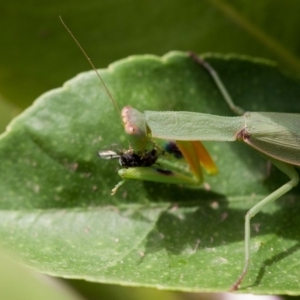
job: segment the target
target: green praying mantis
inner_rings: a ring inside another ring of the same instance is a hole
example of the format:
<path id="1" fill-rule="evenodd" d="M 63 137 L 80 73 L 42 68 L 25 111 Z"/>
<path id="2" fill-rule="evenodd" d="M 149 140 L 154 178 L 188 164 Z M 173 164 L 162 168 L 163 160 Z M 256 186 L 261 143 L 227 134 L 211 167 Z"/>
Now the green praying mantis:
<path id="1" fill-rule="evenodd" d="M 129 179 L 147 180 L 157 182 L 195 185 L 199 185 L 203 183 L 202 167 L 209 175 L 217 175 L 217 167 L 200 141 L 242 141 L 265 155 L 273 164 L 290 178 L 288 182 L 263 199 L 248 211 L 245 218 L 245 258 L 243 270 L 229 291 L 236 291 L 243 280 L 248 270 L 250 258 L 250 220 L 266 205 L 282 196 L 298 184 L 299 178 L 293 166 L 299 166 L 300 156 L 299 147 L 300 143 L 298 131 L 300 120 L 299 114 L 245 112 L 239 107 L 235 105 L 231 97 L 218 75 L 208 63 L 199 59 L 195 54 L 189 55 L 209 72 L 228 105 L 239 117 L 227 117 L 191 112 L 168 112 L 146 111 L 142 113 L 135 109 L 128 106 L 123 109 L 121 114 L 124 127 L 130 138 L 130 149 L 118 153 L 112 150 L 99 152 L 99 156 L 104 159 L 118 158 L 122 169 L 118 172 L 122 179 L 112 190 L 112 194 L 116 193 L 117 189 Z M 65 26 L 96 72 L 111 99 L 116 107 L 116 103 L 90 60 L 73 35 L 65 25 Z M 153 138 L 176 142 L 168 142 L 165 148 L 159 145 Z M 174 153 L 179 153 L 183 158 L 178 159 Z"/>
<path id="2" fill-rule="evenodd" d="M 233 112 L 240 116 L 234 117 L 219 116 L 185 111 L 180 112 L 174 111 L 145 111 L 143 114 L 132 108 L 134 114 L 139 116 L 139 124 L 143 123 L 148 136 L 155 138 L 169 140 L 174 140 L 179 146 L 181 142 L 192 143 L 202 141 L 242 141 L 260 152 L 270 160 L 275 166 L 289 177 L 289 181 L 267 196 L 254 206 L 246 213 L 245 220 L 245 235 L 244 240 L 245 248 L 244 267 L 239 277 L 231 287 L 229 291 L 236 291 L 242 282 L 248 270 L 250 258 L 250 220 L 268 204 L 274 201 L 289 191 L 299 183 L 299 177 L 294 167 L 300 166 L 300 139 L 299 135 L 300 121 L 300 114 L 288 113 L 256 112 L 246 112 L 241 108 L 236 106 L 216 71 L 207 62 L 203 61 L 193 53 L 189 53 L 191 57 L 208 71 L 226 102 Z M 194 162 L 190 160 L 190 153 L 184 155 L 192 170 Z M 118 174 L 124 178 L 134 178 L 127 175 L 128 168 Z M 201 161 L 203 157 L 199 154 L 198 159 Z M 197 183 L 201 183 L 200 179 Z"/>

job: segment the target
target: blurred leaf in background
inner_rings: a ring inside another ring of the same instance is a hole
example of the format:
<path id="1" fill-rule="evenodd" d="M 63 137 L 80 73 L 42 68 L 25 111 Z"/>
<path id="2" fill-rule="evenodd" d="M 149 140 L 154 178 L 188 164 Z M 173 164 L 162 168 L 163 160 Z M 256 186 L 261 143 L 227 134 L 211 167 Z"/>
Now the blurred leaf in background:
<path id="1" fill-rule="evenodd" d="M 156 1 L 146 0 L 142 2 L 135 0 L 89 0 L 84 2 L 64 1 L 50 1 L 34 0 L 27 2 L 16 0 L 1 3 L 0 20 L 1 27 L 0 38 L 2 44 L 0 60 L 0 93 L 9 101 L 21 108 L 28 106 L 38 95 L 61 84 L 79 72 L 90 68 L 60 23 L 58 17 L 62 16 L 98 67 L 105 67 L 111 62 L 129 55 L 150 53 L 161 55 L 171 50 L 192 50 L 199 53 L 210 52 L 226 53 L 230 52 L 268 58 L 278 61 L 287 69 L 299 74 L 300 66 L 299 57 L 300 51 L 299 42 L 300 20 L 298 13 L 300 9 L 300 2 L 296 0 L 262 0 L 258 2 L 237 0 L 175 0 L 171 2 L 167 0 Z"/>
<path id="2" fill-rule="evenodd" d="M 3 249 L 0 249 L 0 282 L 1 300 L 21 300 L 25 299 L 36 300 L 44 299 L 42 300 L 84 300 L 78 294 L 71 290 L 69 286 L 57 279 L 31 271 L 15 262 L 16 258 L 7 254 Z"/>

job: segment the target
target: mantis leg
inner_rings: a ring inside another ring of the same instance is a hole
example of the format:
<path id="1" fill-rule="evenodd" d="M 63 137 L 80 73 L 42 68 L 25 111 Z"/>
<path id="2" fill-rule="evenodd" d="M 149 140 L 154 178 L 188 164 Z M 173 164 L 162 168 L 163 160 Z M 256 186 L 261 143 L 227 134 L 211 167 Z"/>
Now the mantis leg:
<path id="1" fill-rule="evenodd" d="M 149 181 L 156 182 L 166 183 L 179 184 L 198 185 L 201 183 L 202 175 L 202 173 L 199 174 L 200 177 L 196 177 L 194 176 L 190 177 L 185 175 L 178 172 L 151 167 L 133 167 L 125 169 L 119 169 L 118 174 L 124 179 L 118 183 L 111 191 L 111 195 L 114 195 L 120 186 L 124 184 L 128 179 L 136 179 Z"/>
<path id="2" fill-rule="evenodd" d="M 299 176 L 294 167 L 285 163 L 269 158 L 274 165 L 280 170 L 287 175 L 291 179 L 287 183 L 282 186 L 266 197 L 248 211 L 245 217 L 245 258 L 244 267 L 242 272 L 239 277 L 229 290 L 231 292 L 237 290 L 240 284 L 244 278 L 247 272 L 249 264 L 250 256 L 250 222 L 251 218 L 255 216 L 259 212 L 261 211 L 264 206 L 274 201 L 286 193 L 298 184 L 299 180 Z"/>
<path id="3" fill-rule="evenodd" d="M 217 168 L 205 147 L 198 141 L 176 141 L 177 145 L 185 160 L 190 171 L 186 175 L 184 172 L 176 170 L 176 164 L 167 162 L 166 160 L 160 161 L 158 159 L 158 163 L 156 166 L 138 167 L 133 167 L 120 169 L 118 173 L 122 179 L 112 190 L 111 195 L 115 194 L 119 187 L 125 183 L 127 179 L 136 179 L 156 182 L 178 184 L 184 184 L 197 186 L 203 182 L 202 166 L 209 175 L 214 175 L 218 172 Z"/>
<path id="4" fill-rule="evenodd" d="M 244 110 L 235 104 L 225 86 L 215 69 L 207 62 L 201 59 L 198 55 L 193 52 L 189 52 L 190 57 L 196 62 L 202 66 L 208 71 L 219 90 L 228 105 L 233 112 L 238 115 L 242 115 L 246 112 Z"/>

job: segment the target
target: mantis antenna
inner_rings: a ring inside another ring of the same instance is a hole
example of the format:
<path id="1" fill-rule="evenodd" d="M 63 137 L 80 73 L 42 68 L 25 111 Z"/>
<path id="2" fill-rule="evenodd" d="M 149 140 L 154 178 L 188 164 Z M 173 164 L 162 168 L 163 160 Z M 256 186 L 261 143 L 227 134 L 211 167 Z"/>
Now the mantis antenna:
<path id="1" fill-rule="evenodd" d="M 88 61 L 96 73 L 106 92 L 111 100 L 117 111 L 121 119 L 121 115 L 120 110 L 116 102 L 106 85 L 96 68 L 92 62 L 90 58 L 85 51 L 81 45 L 75 37 L 71 31 L 64 22 L 61 16 L 59 16 L 60 21 L 73 39 Z"/>

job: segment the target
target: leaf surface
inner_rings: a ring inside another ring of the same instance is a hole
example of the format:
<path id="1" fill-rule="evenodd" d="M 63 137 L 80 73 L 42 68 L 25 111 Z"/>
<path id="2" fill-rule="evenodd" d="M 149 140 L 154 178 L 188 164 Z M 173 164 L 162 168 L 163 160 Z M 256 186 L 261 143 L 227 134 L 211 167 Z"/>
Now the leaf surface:
<path id="1" fill-rule="evenodd" d="M 133 180 L 122 186 L 115 196 L 110 196 L 110 191 L 120 179 L 117 174 L 118 164 L 115 160 L 99 160 L 97 152 L 117 144 L 126 149 L 129 144 L 118 115 L 94 72 L 77 75 L 62 87 L 44 94 L 28 109 L 12 122 L 0 141 L 0 236 L 2 244 L 18 253 L 27 264 L 36 270 L 56 276 L 127 285 L 155 287 L 162 289 L 215 292 L 227 290 L 236 279 L 242 269 L 244 250 L 243 238 L 244 216 L 247 210 L 286 181 L 286 177 L 273 167 L 268 175 L 268 161 L 258 153 L 241 143 L 210 142 L 205 144 L 219 167 L 219 176 L 207 177 L 204 187 L 193 189 L 183 186 L 145 182 Z M 130 105 L 140 110 L 186 110 L 228 116 L 232 115 L 208 74 L 184 53 L 172 52 L 161 58 L 149 55 L 131 57 L 114 63 L 106 70 L 101 70 L 101 75 L 120 107 Z M 249 272 L 243 284 L 243 292 L 282 294 L 299 294 L 299 268 L 297 263 L 300 259 L 299 232 L 299 187 L 266 208 L 253 219 L 251 245 L 252 259 Z M 237 104 L 250 111 L 300 112 L 300 84 L 285 76 L 275 66 L 265 61 L 231 56 L 207 56 L 220 75 Z"/>

